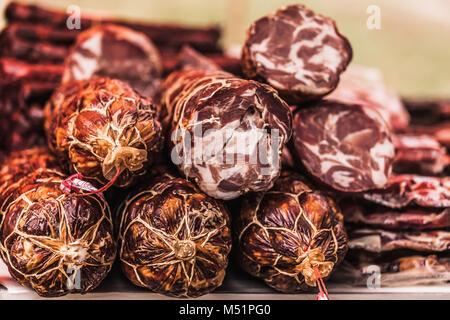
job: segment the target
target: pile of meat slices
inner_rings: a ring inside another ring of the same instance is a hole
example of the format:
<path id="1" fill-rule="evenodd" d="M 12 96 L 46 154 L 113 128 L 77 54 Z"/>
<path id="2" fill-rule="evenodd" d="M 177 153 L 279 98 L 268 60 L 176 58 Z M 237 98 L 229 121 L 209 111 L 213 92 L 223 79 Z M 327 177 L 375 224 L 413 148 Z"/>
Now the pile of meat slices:
<path id="1" fill-rule="evenodd" d="M 0 33 L 0 157 L 7 157 L 0 178 L 0 252 L 4 258 L 20 254 L 35 230 L 10 230 L 9 220 L 42 218 L 42 225 L 53 225 L 57 219 L 80 219 L 80 232 L 72 234 L 67 228 L 58 236 L 43 227 L 40 235 L 53 243 L 59 268 L 54 274 L 38 261 L 41 279 L 14 264 L 15 259 L 4 259 L 13 278 L 44 296 L 93 291 L 109 271 L 116 252 L 125 275 L 133 283 L 159 293 L 179 297 L 195 297 L 211 292 L 223 283 L 234 234 L 241 267 L 280 292 L 315 291 L 329 276 L 366 287 L 376 265 L 382 286 L 444 282 L 450 280 L 450 182 L 449 178 L 450 116 L 448 100 L 402 99 L 385 84 L 379 70 L 351 64 L 352 46 L 333 21 L 301 5 L 286 6 L 255 21 L 248 30 L 241 57 L 229 57 L 218 45 L 220 30 L 132 22 L 83 16 L 81 30 L 66 29 L 67 13 L 11 1 L 4 12 L 9 23 Z M 96 280 L 74 289 L 64 277 L 67 267 L 83 271 L 96 258 L 100 268 L 89 275 Z M 108 229 L 88 245 L 83 237 L 93 226 L 108 221 Z M 90 204 L 91 219 L 84 219 L 82 210 L 70 210 L 86 198 L 97 199 L 97 207 Z M 108 233 L 108 261 L 88 252 L 95 252 Z M 68 210 L 39 216 L 57 201 L 66 203 Z M 200 133 L 204 135 L 200 145 L 188 139 Z M 49 253 L 34 240 L 33 251 Z M 113 226 L 120 233 L 111 241 Z M 18 231 L 27 236 L 16 241 Z M 19 206 L 24 197 L 30 206 Z"/>

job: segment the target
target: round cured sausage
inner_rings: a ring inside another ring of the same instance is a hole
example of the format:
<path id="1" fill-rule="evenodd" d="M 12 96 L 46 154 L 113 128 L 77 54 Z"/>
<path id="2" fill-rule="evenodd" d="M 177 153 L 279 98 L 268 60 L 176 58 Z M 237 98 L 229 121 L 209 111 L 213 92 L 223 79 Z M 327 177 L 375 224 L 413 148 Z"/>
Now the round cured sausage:
<path id="1" fill-rule="evenodd" d="M 237 220 L 235 229 L 238 246 L 237 250 L 238 260 L 243 269 L 252 275 L 261 278 L 271 287 L 282 292 L 296 292 L 306 290 L 317 285 L 317 274 L 322 278 L 328 277 L 336 266 L 342 261 L 347 251 L 347 236 L 343 223 L 343 216 L 333 200 L 321 192 L 314 190 L 301 175 L 291 172 L 283 172 L 282 176 L 276 181 L 274 188 L 267 192 L 249 194 L 244 197 L 241 209 L 241 214 Z"/>
<path id="2" fill-rule="evenodd" d="M 127 277 L 135 284 L 149 289 L 155 292 L 177 297 L 198 297 L 214 290 L 222 284 L 228 262 L 228 255 L 231 249 L 230 219 L 228 211 L 222 203 L 202 193 L 189 181 L 165 174 L 156 177 L 126 199 L 119 213 L 121 218 L 119 236 L 119 252 L 122 269 Z"/>

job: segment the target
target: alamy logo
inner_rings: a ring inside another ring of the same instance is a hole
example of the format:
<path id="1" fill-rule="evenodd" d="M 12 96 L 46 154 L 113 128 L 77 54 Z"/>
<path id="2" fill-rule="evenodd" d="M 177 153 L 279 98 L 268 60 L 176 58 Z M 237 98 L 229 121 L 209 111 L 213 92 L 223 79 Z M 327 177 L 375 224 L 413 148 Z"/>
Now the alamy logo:
<path id="1" fill-rule="evenodd" d="M 75 30 L 73 29 L 80 30 L 81 28 L 81 8 L 75 5 L 71 5 L 69 6 L 68 6 L 66 11 L 69 16 L 66 21 L 66 25 L 69 30 Z"/>
<path id="2" fill-rule="evenodd" d="M 181 129 L 174 130 L 171 137 L 174 147 L 171 151 L 171 159 L 174 164 L 189 167 L 193 165 L 233 165 L 252 164 L 260 166 L 263 174 L 269 175 L 271 171 L 279 165 L 279 157 L 278 153 L 282 142 L 278 128 L 273 130 L 252 128 L 251 130 L 218 129 L 210 129 L 203 131 L 202 124 L 195 124 L 193 130 Z"/>
<path id="3" fill-rule="evenodd" d="M 375 5 L 370 5 L 369 7 L 368 5 L 366 12 L 369 16 L 366 22 L 367 28 L 370 30 L 380 30 L 381 28 L 381 10 L 379 6 Z"/>

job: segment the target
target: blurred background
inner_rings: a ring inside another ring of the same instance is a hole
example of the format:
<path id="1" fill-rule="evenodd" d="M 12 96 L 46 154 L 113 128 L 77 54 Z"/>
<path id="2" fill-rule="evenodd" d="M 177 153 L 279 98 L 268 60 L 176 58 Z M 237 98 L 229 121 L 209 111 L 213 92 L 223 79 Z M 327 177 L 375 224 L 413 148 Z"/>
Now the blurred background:
<path id="1" fill-rule="evenodd" d="M 245 31 L 254 20 L 284 5 L 292 3 L 303 3 L 315 11 L 335 19 L 341 32 L 351 40 L 354 51 L 354 63 L 375 67 L 382 70 L 387 84 L 403 95 L 414 97 L 433 96 L 450 97 L 450 0 L 313 0 L 297 1 L 275 0 L 116 0 L 112 1 L 102 0 L 93 1 L 87 0 L 23 0 L 27 2 L 64 10 L 70 5 L 78 5 L 85 12 L 98 12 L 132 20 L 164 22 L 192 25 L 202 25 L 217 24 L 223 28 L 223 37 L 222 44 L 226 47 L 242 43 L 245 37 Z M 369 30 L 367 22 L 373 12 L 367 13 L 368 7 L 374 5 L 379 7 L 381 16 L 381 28 Z M 2 12 L 9 0 L 0 0 L 0 8 Z M 3 14 L 0 19 L 0 27 L 5 24 Z"/>

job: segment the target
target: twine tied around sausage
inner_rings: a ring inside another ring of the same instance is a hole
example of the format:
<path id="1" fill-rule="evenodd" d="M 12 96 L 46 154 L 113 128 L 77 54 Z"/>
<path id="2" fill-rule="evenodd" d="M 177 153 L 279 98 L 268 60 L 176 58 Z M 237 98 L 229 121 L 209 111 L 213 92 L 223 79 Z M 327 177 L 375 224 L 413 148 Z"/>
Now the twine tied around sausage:
<path id="1" fill-rule="evenodd" d="M 335 263 L 329 261 L 325 261 L 325 256 L 320 248 L 309 249 L 308 247 L 303 248 L 305 255 L 301 263 L 297 266 L 296 270 L 304 276 L 305 282 L 307 285 L 313 287 L 317 285 L 319 289 L 319 293 L 316 300 L 328 300 L 328 293 L 322 278 L 327 277 L 331 272 Z"/>

